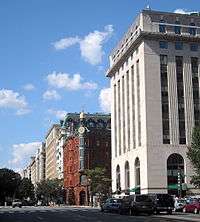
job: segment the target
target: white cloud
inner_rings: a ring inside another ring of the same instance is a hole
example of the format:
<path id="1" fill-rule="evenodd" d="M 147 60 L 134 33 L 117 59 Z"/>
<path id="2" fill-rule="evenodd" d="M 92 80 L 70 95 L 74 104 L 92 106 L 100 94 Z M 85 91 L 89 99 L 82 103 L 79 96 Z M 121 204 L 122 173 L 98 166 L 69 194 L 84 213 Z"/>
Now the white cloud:
<path id="1" fill-rule="evenodd" d="M 176 9 L 174 12 L 174 13 L 185 14 L 197 13 L 197 11 L 187 11 L 189 10 L 178 8 L 180 9 Z"/>
<path id="2" fill-rule="evenodd" d="M 29 163 L 30 159 L 30 157 L 35 155 L 36 154 L 36 150 L 41 146 L 41 142 L 31 142 L 33 143 L 28 143 L 14 144 L 12 147 L 12 160 L 9 161 L 9 164 L 12 168 L 17 169 L 22 169 Z"/>
<path id="3" fill-rule="evenodd" d="M 95 30 L 95 31 L 90 33 L 84 37 L 83 38 L 77 37 L 79 36 L 73 37 L 65 38 L 58 41 L 53 44 L 56 50 L 66 49 L 67 48 L 78 43 L 79 43 L 80 47 L 81 55 L 85 61 L 93 65 L 96 65 L 102 62 L 102 58 L 104 54 L 103 47 L 103 43 L 105 43 L 112 35 L 114 30 L 112 25 L 108 25 L 104 27 L 104 31 L 99 31 Z"/>
<path id="4" fill-rule="evenodd" d="M 81 81 L 83 80 L 80 74 L 75 74 L 71 76 L 69 74 L 65 73 L 58 73 L 54 72 L 51 74 L 47 75 L 47 80 L 49 85 L 58 88 L 64 88 L 68 90 L 72 90 L 89 89 L 87 90 L 95 89 L 97 88 L 97 84 L 93 82 L 85 82 Z"/>
<path id="5" fill-rule="evenodd" d="M 23 89 L 27 91 L 31 91 L 35 89 L 35 86 L 34 85 L 29 83 L 29 84 L 24 85 L 23 88 Z"/>
<path id="6" fill-rule="evenodd" d="M 19 116 L 21 116 L 29 113 L 32 111 L 29 109 L 19 109 L 18 111 L 17 109 L 16 115 Z"/>
<path id="7" fill-rule="evenodd" d="M 54 116 L 58 119 L 64 119 L 64 118 L 67 113 L 67 111 L 63 110 L 59 110 L 49 109 L 48 112 L 49 113 L 53 115 L 56 115 Z"/>
<path id="8" fill-rule="evenodd" d="M 99 100 L 100 106 L 103 112 L 110 113 L 111 111 L 111 88 L 105 88 L 100 91 Z"/>
<path id="9" fill-rule="evenodd" d="M 22 115 L 26 114 L 31 111 L 28 109 L 28 105 L 24 96 L 19 94 L 18 92 L 15 92 L 11 90 L 4 89 L 0 90 L 0 108 L 8 108 L 15 109 L 16 111 L 16 115 Z"/>
<path id="10" fill-rule="evenodd" d="M 85 61 L 93 65 L 96 65 L 102 62 L 102 58 L 104 53 L 102 47 L 103 47 L 103 43 L 111 36 L 113 32 L 113 28 L 112 25 L 107 25 L 109 26 L 105 26 L 104 31 L 105 32 L 95 31 L 91 33 L 90 33 L 86 36 L 84 38 L 80 43 L 81 56 L 83 57 Z"/>
<path id="11" fill-rule="evenodd" d="M 75 45 L 75 44 L 80 42 L 80 40 L 78 36 L 74 37 L 64 38 L 60 40 L 53 43 L 54 46 L 56 50 L 62 50 L 67 48 L 73 45 Z"/>
<path id="12" fill-rule="evenodd" d="M 44 100 L 57 100 L 61 99 L 61 97 L 57 92 L 56 90 L 48 90 L 44 92 L 43 97 Z"/>

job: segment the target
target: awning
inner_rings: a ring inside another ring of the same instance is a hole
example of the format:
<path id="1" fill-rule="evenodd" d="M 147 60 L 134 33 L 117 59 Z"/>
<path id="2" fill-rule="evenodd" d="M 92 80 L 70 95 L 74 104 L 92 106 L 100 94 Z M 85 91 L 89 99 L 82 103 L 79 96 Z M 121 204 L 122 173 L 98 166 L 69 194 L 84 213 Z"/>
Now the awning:
<path id="1" fill-rule="evenodd" d="M 169 186 L 168 184 L 168 189 L 171 190 L 178 190 L 179 188 L 178 184 L 170 184 Z M 187 184 L 186 183 L 182 183 L 182 185 L 181 189 L 183 190 L 187 190 Z"/>
<path id="2" fill-rule="evenodd" d="M 137 187 L 130 189 L 129 188 L 129 192 L 134 192 L 139 191 L 140 187 L 141 186 L 137 186 Z"/>

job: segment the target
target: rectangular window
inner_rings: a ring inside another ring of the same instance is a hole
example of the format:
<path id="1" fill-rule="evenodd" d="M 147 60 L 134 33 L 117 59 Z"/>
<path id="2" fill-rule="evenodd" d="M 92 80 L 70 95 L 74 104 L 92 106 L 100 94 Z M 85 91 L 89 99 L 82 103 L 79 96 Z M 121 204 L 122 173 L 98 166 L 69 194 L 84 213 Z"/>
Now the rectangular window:
<path id="1" fill-rule="evenodd" d="M 124 83 L 125 85 L 124 76 L 122 76 L 122 129 L 124 130 L 121 130 L 122 134 L 123 142 L 123 151 L 125 154 L 126 150 L 126 140 L 125 125 L 125 92 L 124 88 L 125 90 Z"/>
<path id="2" fill-rule="evenodd" d="M 186 140 L 185 125 L 185 117 L 184 100 L 184 95 L 183 78 L 183 57 L 181 56 L 176 56 L 176 68 L 177 86 L 177 91 L 178 103 L 178 107 L 179 125 L 179 144 L 186 144 Z"/>
<path id="3" fill-rule="evenodd" d="M 198 44 L 194 43 L 193 43 L 191 44 L 190 45 L 190 50 L 193 51 L 198 51 Z"/>
<path id="4" fill-rule="evenodd" d="M 135 148 L 135 95 L 134 88 L 135 90 L 134 85 L 135 81 L 134 74 L 134 66 L 131 66 L 131 90 L 132 93 L 131 94 L 132 100 L 131 98 L 132 104 L 132 136 L 133 148 Z"/>
<path id="5" fill-rule="evenodd" d="M 126 95 L 127 99 L 127 104 L 126 102 L 127 108 L 127 137 L 128 145 L 127 149 L 130 150 L 130 109 L 129 94 L 130 94 L 129 89 L 129 71 L 127 71 L 126 76 L 126 84 L 127 88 L 126 93 L 127 91 L 127 97 Z"/>
<path id="6" fill-rule="evenodd" d="M 195 36 L 196 34 L 196 28 L 190 27 L 188 31 L 189 31 L 190 35 L 191 35 Z"/>
<path id="7" fill-rule="evenodd" d="M 161 94 L 162 112 L 162 124 L 163 140 L 163 144 L 170 144 L 170 137 L 169 120 L 169 110 L 168 93 L 168 82 L 167 67 L 168 61 L 167 55 L 160 55 L 160 68 L 161 86 Z"/>
<path id="8" fill-rule="evenodd" d="M 198 58 L 194 57 L 192 57 L 191 60 L 192 76 L 193 93 L 193 97 L 194 111 L 194 120 L 195 126 L 200 126 L 200 101 L 199 90 L 199 86 L 198 69 L 199 63 Z"/>
<path id="9" fill-rule="evenodd" d="M 136 63 L 136 67 L 137 83 L 137 103 L 138 119 L 138 146 L 141 146 L 141 109 L 140 105 L 141 107 L 140 94 L 140 78 L 139 65 L 139 61 L 138 59 Z"/>
<path id="10" fill-rule="evenodd" d="M 183 43 L 181 42 L 175 42 L 175 49 L 178 50 L 182 50 L 183 48 Z"/>
<path id="11" fill-rule="evenodd" d="M 116 89 L 116 85 L 114 85 L 114 125 L 115 139 L 115 157 L 117 157 L 117 145 L 118 147 L 117 140 L 117 107 L 116 102 L 117 94 L 116 96 L 117 90 Z"/>
<path id="12" fill-rule="evenodd" d="M 120 91 L 121 89 L 120 85 L 120 81 L 118 81 L 118 143 L 119 155 L 121 155 L 121 100 Z"/>
<path id="13" fill-rule="evenodd" d="M 175 34 L 181 34 L 181 27 L 179 26 L 174 26 L 174 30 Z"/>
<path id="14" fill-rule="evenodd" d="M 166 32 L 166 25 L 163 24 L 159 24 L 159 32 L 164 33 Z"/>
<path id="15" fill-rule="evenodd" d="M 164 41 L 160 41 L 159 44 L 161 49 L 167 49 L 168 47 L 168 42 Z"/>

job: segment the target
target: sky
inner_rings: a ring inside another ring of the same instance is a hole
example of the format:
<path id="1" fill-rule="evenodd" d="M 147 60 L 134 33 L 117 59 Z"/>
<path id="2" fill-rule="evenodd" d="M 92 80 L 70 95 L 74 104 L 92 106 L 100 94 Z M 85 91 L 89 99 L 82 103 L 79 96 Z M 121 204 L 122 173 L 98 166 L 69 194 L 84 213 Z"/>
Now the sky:
<path id="1" fill-rule="evenodd" d="M 45 136 L 52 123 L 57 123 L 68 112 L 79 112 L 83 110 L 90 113 L 99 112 L 110 113 L 110 87 L 109 79 L 104 76 L 109 66 L 109 54 L 126 31 L 140 11 L 148 6 L 153 10 L 173 12 L 177 10 L 182 13 L 200 11 L 200 0 L 178 0 L 174 1 L 168 0 L 139 0 L 50 0 L 0 0 L 0 123 L 0 168 L 5 167 L 19 171 L 27 165 L 31 156 L 35 153 L 41 142 L 45 140 Z"/>

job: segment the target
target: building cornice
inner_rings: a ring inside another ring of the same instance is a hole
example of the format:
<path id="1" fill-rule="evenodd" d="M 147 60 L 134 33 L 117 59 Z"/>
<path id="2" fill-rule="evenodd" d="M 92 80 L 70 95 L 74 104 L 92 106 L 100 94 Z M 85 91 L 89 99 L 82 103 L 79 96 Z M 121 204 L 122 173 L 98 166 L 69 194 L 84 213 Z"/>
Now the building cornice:
<path id="1" fill-rule="evenodd" d="M 171 33 L 164 33 L 152 32 L 140 31 L 137 37 L 131 44 L 124 52 L 107 71 L 106 76 L 111 78 L 119 69 L 128 58 L 133 51 L 144 39 L 153 40 L 163 40 L 188 42 L 193 42 L 200 43 L 200 35 L 194 36 L 187 34 L 180 34 L 182 35 Z"/>

